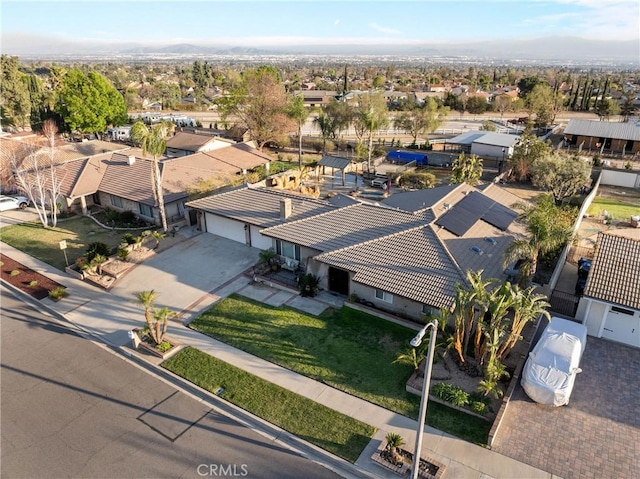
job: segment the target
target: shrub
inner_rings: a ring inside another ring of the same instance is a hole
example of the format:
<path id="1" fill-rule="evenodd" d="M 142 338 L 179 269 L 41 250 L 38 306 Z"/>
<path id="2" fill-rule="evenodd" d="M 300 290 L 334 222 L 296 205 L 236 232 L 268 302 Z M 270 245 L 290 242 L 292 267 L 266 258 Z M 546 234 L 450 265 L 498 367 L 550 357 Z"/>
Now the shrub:
<path id="1" fill-rule="evenodd" d="M 84 256 L 80 256 L 82 257 L 77 258 L 75 262 L 76 265 L 80 271 L 84 271 L 88 269 L 89 267 L 89 263 L 86 257 Z"/>
<path id="2" fill-rule="evenodd" d="M 4 266 L 4 262 L 0 261 L 0 267 Z"/>
<path id="3" fill-rule="evenodd" d="M 399 182 L 400 186 L 414 189 L 418 189 L 433 188 L 435 185 L 437 180 L 434 174 L 427 172 L 417 172 L 413 173 L 405 173 L 400 177 Z"/>
<path id="4" fill-rule="evenodd" d="M 156 345 L 156 349 L 160 351 L 161 352 L 165 352 L 171 349 L 172 345 L 167 341 L 162 341 L 160 344 Z"/>
<path id="5" fill-rule="evenodd" d="M 135 243 L 135 237 L 130 233 L 125 233 L 122 238 L 122 241 L 127 244 L 130 245 Z"/>
<path id="6" fill-rule="evenodd" d="M 471 401 L 470 403 L 470 407 L 472 411 L 476 413 L 481 415 L 485 415 L 488 411 L 488 406 L 485 402 L 479 401 Z"/>
<path id="7" fill-rule="evenodd" d="M 18 270 L 13 270 L 10 272 L 10 276 L 16 276 L 20 274 L 21 272 Z"/>
<path id="8" fill-rule="evenodd" d="M 32 280 L 31 282 L 30 280 L 29 286 L 33 288 L 37 287 L 38 283 L 38 281 L 36 280 Z"/>
<path id="9" fill-rule="evenodd" d="M 469 404 L 469 394 L 460 387 L 447 383 L 439 383 L 434 385 L 432 389 L 433 394 L 440 399 L 449 402 L 455 406 L 461 407 Z"/>
<path id="10" fill-rule="evenodd" d="M 119 250 L 118 248 L 117 255 L 118 259 L 123 260 L 121 261 L 126 261 L 128 256 L 129 256 L 129 250 L 128 250 L 124 248 L 120 248 Z"/>
<path id="11" fill-rule="evenodd" d="M 107 257 L 110 253 L 110 249 L 105 243 L 99 242 L 93 242 L 88 245 L 86 252 L 86 257 L 88 262 L 92 262 L 94 258 L 99 255 Z"/>
<path id="12" fill-rule="evenodd" d="M 311 273 L 307 273 L 299 279 L 299 287 L 301 292 L 301 296 L 305 297 L 313 297 L 317 295 L 320 278 L 316 276 Z"/>
<path id="13" fill-rule="evenodd" d="M 134 224 L 138 222 L 138 218 L 134 212 L 130 210 L 127 210 L 120 213 L 120 221 L 124 223 L 130 224 Z"/>
<path id="14" fill-rule="evenodd" d="M 49 296 L 52 300 L 57 301 L 61 300 L 63 298 L 68 296 L 68 294 L 65 288 L 61 286 L 58 286 L 49 292 Z"/>

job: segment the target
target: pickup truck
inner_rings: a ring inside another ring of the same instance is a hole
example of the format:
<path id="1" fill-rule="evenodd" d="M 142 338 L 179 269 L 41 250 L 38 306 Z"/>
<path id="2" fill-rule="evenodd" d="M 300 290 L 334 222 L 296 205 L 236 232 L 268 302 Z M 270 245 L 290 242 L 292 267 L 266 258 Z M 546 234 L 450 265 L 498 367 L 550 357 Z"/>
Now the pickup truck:
<path id="1" fill-rule="evenodd" d="M 371 186 L 379 188 L 386 189 L 389 179 L 386 175 L 376 175 L 371 181 Z"/>

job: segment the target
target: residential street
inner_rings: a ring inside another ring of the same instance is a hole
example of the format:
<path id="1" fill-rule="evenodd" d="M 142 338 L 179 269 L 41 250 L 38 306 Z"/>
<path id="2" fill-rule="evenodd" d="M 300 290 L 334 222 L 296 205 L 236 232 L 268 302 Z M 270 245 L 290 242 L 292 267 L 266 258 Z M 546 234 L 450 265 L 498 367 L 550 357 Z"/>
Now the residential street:
<path id="1" fill-rule="evenodd" d="M 209 405 L 191 397 L 99 346 L 78 336 L 70 330 L 15 298 L 2 287 L 2 374 L 2 450 L 0 475 L 4 477 L 163 478 L 218 477 L 279 478 L 324 478 L 339 477 L 328 469 L 301 457 L 270 439 L 258 434 L 216 411 Z"/>

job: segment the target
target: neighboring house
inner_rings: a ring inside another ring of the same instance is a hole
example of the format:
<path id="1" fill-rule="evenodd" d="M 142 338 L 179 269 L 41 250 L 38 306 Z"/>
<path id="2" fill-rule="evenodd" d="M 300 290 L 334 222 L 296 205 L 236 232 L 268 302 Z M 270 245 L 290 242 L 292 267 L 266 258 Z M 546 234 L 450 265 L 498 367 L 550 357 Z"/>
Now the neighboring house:
<path id="1" fill-rule="evenodd" d="M 474 154 L 484 158 L 507 159 L 513 154 L 514 148 L 520 138 L 518 135 L 514 135 L 492 132 L 478 131 L 475 130 L 463 133 L 453 138 L 446 140 L 447 145 L 458 145 L 461 151 L 467 153 Z"/>
<path id="2" fill-rule="evenodd" d="M 640 152 L 640 124 L 632 122 L 625 123 L 570 119 L 564 131 L 565 141 L 567 145 L 583 150 L 605 152 L 603 151 L 628 154 L 636 154 Z"/>
<path id="3" fill-rule="evenodd" d="M 589 335 L 608 339 L 640 348 L 640 240 L 611 234 L 599 233 L 595 251 L 584 292 L 577 309 L 576 317 L 581 318 L 587 329 Z"/>
<path id="4" fill-rule="evenodd" d="M 160 224 L 159 208 L 153 194 L 152 184 L 153 158 L 144 156 L 140 149 L 125 147 L 117 152 L 112 152 L 76 159 L 59 164 L 57 175 L 61 180 L 60 199 L 65 207 L 87 214 L 90 206 L 95 204 L 121 211 L 129 210 L 148 221 Z M 228 144 L 227 148 L 173 158 L 159 158 L 167 220 L 170 225 L 196 224 L 195 212 L 187 214 L 185 203 L 191 191 L 202 186 L 223 187 L 253 168 L 269 162 L 271 158 L 246 144 Z"/>
<path id="5" fill-rule="evenodd" d="M 227 147 L 235 142 L 231 140 L 205 134 L 199 134 L 183 132 L 176 132 L 175 135 L 167 140 L 167 144 L 166 155 L 170 157 L 178 157 L 200 152 L 205 152 Z"/>
<path id="6" fill-rule="evenodd" d="M 310 107 L 322 106 L 328 104 L 333 99 L 337 97 L 337 91 L 315 90 L 304 90 L 297 93 L 303 97 L 303 102 L 305 106 Z"/>
<path id="7" fill-rule="evenodd" d="M 232 239 L 261 249 L 274 248 L 288 269 L 300 268 L 319 276 L 322 288 L 343 295 L 356 295 L 382 309 L 416 319 L 441 307 L 452 308 L 457 283 L 464 283 L 467 269 L 485 270 L 484 276 L 507 280 L 507 275 L 502 266 L 502 253 L 515 237 L 524 233 L 523 227 L 514 221 L 516 213 L 507 206 L 519 200 L 496 185 L 487 186 L 483 191 L 463 184 L 396 194 L 378 204 L 344 199 L 313 200 L 265 188 L 245 187 L 193 201 L 186 204 L 203 212 L 202 230 Z"/>

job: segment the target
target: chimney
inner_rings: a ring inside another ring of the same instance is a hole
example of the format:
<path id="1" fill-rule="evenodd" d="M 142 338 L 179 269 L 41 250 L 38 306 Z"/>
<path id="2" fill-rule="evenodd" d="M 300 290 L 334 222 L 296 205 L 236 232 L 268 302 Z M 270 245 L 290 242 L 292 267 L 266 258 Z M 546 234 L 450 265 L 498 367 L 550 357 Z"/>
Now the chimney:
<path id="1" fill-rule="evenodd" d="M 136 159 L 136 157 L 132 155 L 129 155 L 127 161 L 128 165 L 133 165 L 135 163 Z"/>
<path id="2" fill-rule="evenodd" d="M 291 214 L 292 210 L 292 206 L 291 199 L 289 198 L 284 198 L 280 200 L 280 219 L 287 219 Z"/>

